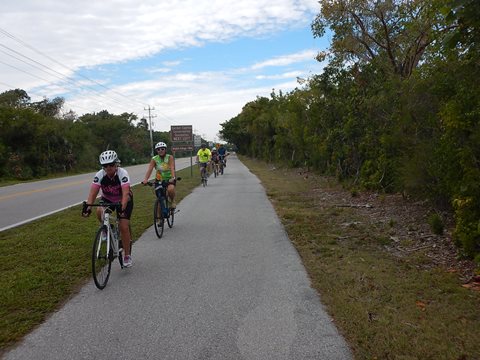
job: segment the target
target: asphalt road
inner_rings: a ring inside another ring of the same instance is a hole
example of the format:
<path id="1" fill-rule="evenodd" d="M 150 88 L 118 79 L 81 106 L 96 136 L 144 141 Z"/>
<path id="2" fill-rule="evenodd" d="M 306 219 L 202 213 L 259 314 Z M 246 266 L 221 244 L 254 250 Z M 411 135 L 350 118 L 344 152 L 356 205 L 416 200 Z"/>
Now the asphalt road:
<path id="1" fill-rule="evenodd" d="M 198 187 L 178 204 L 178 212 L 173 229 L 166 229 L 162 239 L 157 239 L 152 227 L 133 246 L 133 268 L 121 270 L 115 262 L 109 283 L 102 292 L 90 281 L 68 302 L 42 325 L 28 335 L 18 347 L 5 354 L 5 359 L 62 359 L 197 359 L 270 359 L 274 360 L 319 359 L 353 359 L 350 351 L 321 305 L 317 292 L 313 290 L 297 253 L 291 244 L 258 179 L 236 157 L 230 157 L 225 175 L 215 179 L 211 177 L 206 188 Z"/>
<path id="2" fill-rule="evenodd" d="M 0 232 L 8 229 L 37 219 L 79 204 L 84 201 L 87 197 L 92 180 L 95 172 L 73 176 L 27 183 L 23 183 L 10 186 L 0 187 Z M 132 184 L 137 184 L 143 180 L 148 165 L 145 164 L 133 166 L 125 167 L 129 173 L 131 178 Z M 190 166 L 190 158 L 182 158 L 176 160 L 176 168 L 179 170 Z"/>

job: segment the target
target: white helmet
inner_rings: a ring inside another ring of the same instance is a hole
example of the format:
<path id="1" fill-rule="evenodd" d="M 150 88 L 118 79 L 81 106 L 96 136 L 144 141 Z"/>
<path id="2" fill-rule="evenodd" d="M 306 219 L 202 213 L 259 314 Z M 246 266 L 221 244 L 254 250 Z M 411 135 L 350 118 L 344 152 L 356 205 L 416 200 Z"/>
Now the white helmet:
<path id="1" fill-rule="evenodd" d="M 99 161 L 101 165 L 103 165 L 110 164 L 115 162 L 115 163 L 119 162 L 119 160 L 116 152 L 112 150 L 108 150 L 103 152 L 102 152 L 99 157 Z"/>
<path id="2" fill-rule="evenodd" d="M 155 145 L 155 149 L 162 148 L 162 147 L 166 148 L 168 146 L 163 142 L 159 142 Z"/>

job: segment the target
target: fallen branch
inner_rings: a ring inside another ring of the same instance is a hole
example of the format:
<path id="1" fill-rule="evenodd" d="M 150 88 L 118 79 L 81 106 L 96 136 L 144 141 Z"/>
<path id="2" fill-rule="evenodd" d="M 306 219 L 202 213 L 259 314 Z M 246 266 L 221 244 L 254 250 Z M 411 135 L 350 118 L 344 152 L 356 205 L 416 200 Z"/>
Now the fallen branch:
<path id="1" fill-rule="evenodd" d="M 370 204 L 359 205 L 355 204 L 337 204 L 336 207 L 344 207 L 361 208 L 372 208 L 374 207 Z"/>
<path id="2" fill-rule="evenodd" d="M 403 249 L 399 247 L 394 247 L 397 249 L 404 252 L 412 252 L 424 249 L 433 246 L 433 244 L 428 244 L 430 245 L 426 245 L 414 248 L 408 249 Z"/>

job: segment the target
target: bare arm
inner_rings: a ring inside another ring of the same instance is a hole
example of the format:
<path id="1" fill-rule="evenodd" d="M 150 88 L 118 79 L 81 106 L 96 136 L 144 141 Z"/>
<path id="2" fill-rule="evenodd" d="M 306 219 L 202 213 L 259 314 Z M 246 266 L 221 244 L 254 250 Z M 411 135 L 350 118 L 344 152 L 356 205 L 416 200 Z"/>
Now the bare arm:
<path id="1" fill-rule="evenodd" d="M 122 207 L 122 212 L 124 212 L 127 206 L 129 199 L 130 189 L 130 185 L 125 185 L 127 186 L 122 186 L 122 201 L 121 199 Z"/>
<path id="2" fill-rule="evenodd" d="M 88 204 L 93 204 L 99 192 L 100 187 L 93 185 L 90 187 L 90 190 L 87 201 Z"/>
<path id="3" fill-rule="evenodd" d="M 87 201 L 88 204 L 93 204 L 98 194 L 100 188 L 94 185 L 93 184 L 90 188 L 90 190 Z M 91 206 L 89 206 L 85 209 L 86 211 L 86 213 L 82 213 L 82 216 L 86 217 L 90 215 L 91 211 Z"/>
<path id="4" fill-rule="evenodd" d="M 142 182 L 143 184 L 147 183 L 150 176 L 155 165 L 155 161 L 153 160 L 151 160 L 148 166 L 147 171 L 145 175 L 144 180 Z"/>

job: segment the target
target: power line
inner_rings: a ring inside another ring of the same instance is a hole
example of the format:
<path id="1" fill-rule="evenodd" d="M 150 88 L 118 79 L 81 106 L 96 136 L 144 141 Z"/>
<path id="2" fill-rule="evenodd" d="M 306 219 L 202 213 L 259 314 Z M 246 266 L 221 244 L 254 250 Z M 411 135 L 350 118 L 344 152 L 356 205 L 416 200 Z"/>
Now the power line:
<path id="1" fill-rule="evenodd" d="M 50 81 L 42 77 L 10 64 L 4 62 L 0 60 L 0 64 L 1 63 L 14 69 L 24 73 L 33 77 L 35 77 L 43 81 L 50 83 Z M 104 95 L 103 94 L 98 92 L 98 95 L 107 99 L 108 100 L 110 99 Z M 91 110 L 89 110 L 80 106 L 77 106 L 80 108 L 89 111 Z M 43 71 L 49 75 L 53 75 L 49 73 L 47 73 L 49 72 Z M 70 81 L 74 86 L 75 84 L 75 83 Z M 118 103 L 123 105 L 122 103 L 117 101 Z M 107 105 L 107 104 L 102 102 L 102 104 Z M 113 99 L 111 100 L 115 100 L 116 101 L 117 100 Z M 41 69 L 40 69 L 40 70 L 44 71 Z"/>
<path id="2" fill-rule="evenodd" d="M 53 62 L 65 68 L 73 73 L 76 71 L 67 66 L 55 59 L 35 48 L 24 41 L 18 38 L 7 31 L 1 28 L 0 27 L 0 32 L 6 36 L 18 42 L 24 46 L 37 53 L 43 56 Z M 79 73 L 78 75 L 83 78 L 96 84 L 110 91 L 131 101 L 129 97 L 125 95 L 115 91 L 104 85 Z M 141 101 L 136 100 L 143 105 L 148 105 Z"/>
<path id="3" fill-rule="evenodd" d="M 31 73 L 22 69 L 19 68 L 15 66 L 4 62 L 0 60 L 0 64 L 1 63 L 14 69 L 29 75 L 37 78 L 44 81 L 49 82 L 51 82 L 50 81 L 39 76 Z"/>
<path id="4" fill-rule="evenodd" d="M 76 71 L 53 58 L 30 45 L 5 30 L 0 28 L 0 33 L 17 42 L 27 48 L 72 72 L 72 73 L 76 73 Z M 77 75 L 107 90 L 128 100 L 132 106 L 134 103 L 136 107 L 137 104 L 147 105 L 145 103 L 137 99 L 133 99 L 102 84 L 94 80 L 87 77 L 80 73 L 77 74 Z M 60 80 L 69 82 L 77 87 L 77 83 L 69 79 L 63 74 L 23 54 L 4 45 L 0 44 L 3 47 L 35 63 L 40 65 L 61 76 Z M 108 98 L 107 96 L 90 87 L 88 88 L 102 96 Z M 124 106 L 124 103 L 112 97 L 108 99 L 110 99 Z M 26 62 L 11 55 L 12 54 L 7 54 L 31 66 L 35 66 Z M 26 72 L 18 68 L 15 68 L 18 70 L 26 73 Z M 39 78 L 39 77 L 32 74 L 28 73 L 30 75 Z M 51 82 L 47 80 L 42 78 L 41 78 L 44 81 Z M 85 86 L 79 86 L 83 88 Z M 13 66 L 6 64 L 7 65 L 13 67 Z M 45 70 L 41 70 L 45 72 Z M 53 75 L 57 77 L 59 76 Z"/>
<path id="5" fill-rule="evenodd" d="M 78 88 L 92 91 L 108 101 L 112 101 L 125 107 L 125 103 L 113 97 L 110 97 L 90 86 L 86 85 L 79 85 L 79 82 L 64 74 L 48 66 L 5 45 L 0 44 L 3 48 L 26 59 L 32 63 L 26 61 L 13 55 L 1 50 L 0 51 L 13 58 L 39 70 L 49 75 L 57 78 L 64 82 L 67 88 L 69 84 L 74 87 L 74 92 L 78 93 Z M 76 71 L 32 46 L 3 29 L 0 27 L 0 33 L 9 38 L 19 43 L 25 47 L 68 70 L 74 75 Z M 79 73 L 76 74 L 78 76 L 107 90 L 128 100 L 130 104 L 135 107 L 139 104 L 141 104 L 148 107 L 150 124 L 151 128 L 151 119 L 157 115 L 151 116 L 151 110 L 155 110 L 147 104 L 134 98 L 131 98 Z M 37 78 L 50 84 L 51 81 L 9 64 L 2 62 L 4 64 L 17 70 Z M 171 124 L 180 124 L 165 114 L 160 112 L 158 113 L 167 120 Z M 86 108 L 76 105 L 80 108 Z M 33 64 L 38 64 L 38 66 Z"/>
<path id="6" fill-rule="evenodd" d="M 12 85 L 8 84 L 4 82 L 1 82 L 0 80 L 0 84 L 4 85 L 5 86 L 10 89 L 14 89 L 17 88 Z"/>
<path id="7" fill-rule="evenodd" d="M 78 85 L 78 82 L 71 79 L 67 76 L 29 57 L 22 54 L 21 53 L 2 44 L 0 44 L 1 47 L 5 48 L 10 51 L 21 56 L 36 64 L 32 64 L 22 59 L 4 51 L 0 50 L 3 53 L 15 59 L 39 70 L 51 76 L 54 76 L 59 79 L 63 82 L 68 83 L 72 85 L 75 92 L 77 92 L 78 88 L 85 89 L 87 88 L 96 93 L 103 98 L 113 101 L 121 105 L 124 105 L 124 103 L 114 98 L 111 98 L 102 93 L 90 86 L 86 85 Z M 36 75 L 25 71 L 16 67 L 13 68 L 45 81 L 51 82 Z M 14 66 L 4 63 L 5 64 L 12 67 Z M 50 71 L 46 71 L 44 68 L 48 69 Z M 39 64 L 40 66 L 34 65 Z"/>

